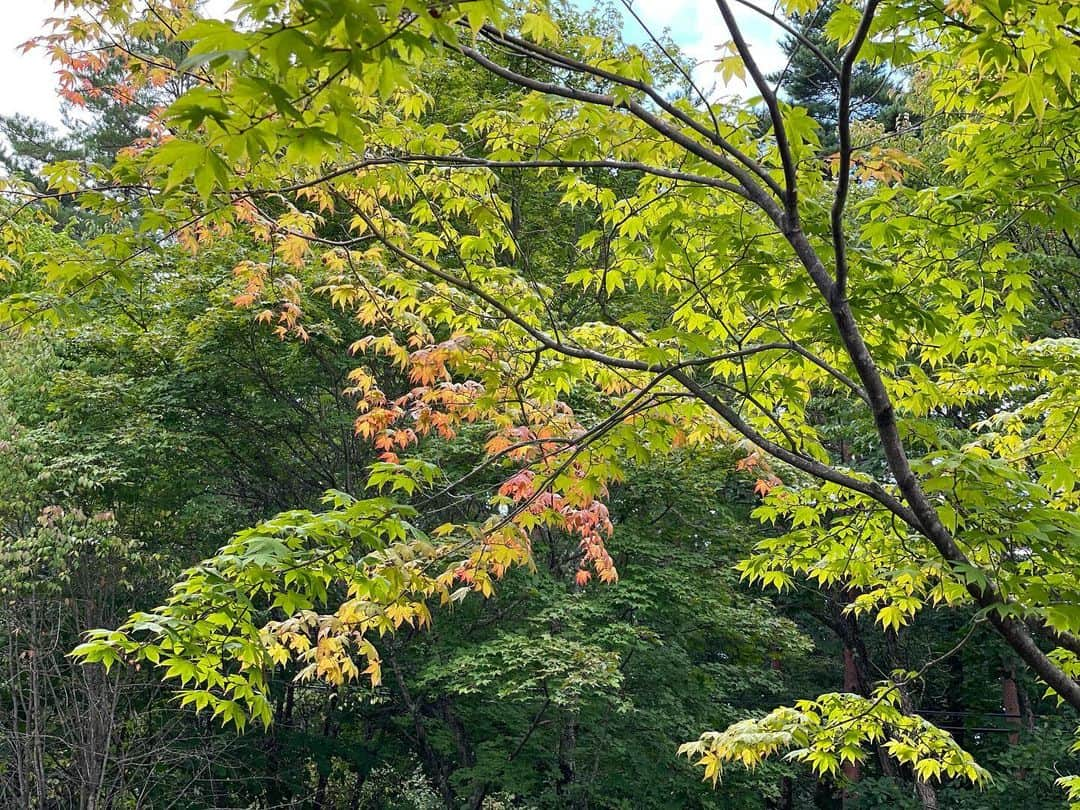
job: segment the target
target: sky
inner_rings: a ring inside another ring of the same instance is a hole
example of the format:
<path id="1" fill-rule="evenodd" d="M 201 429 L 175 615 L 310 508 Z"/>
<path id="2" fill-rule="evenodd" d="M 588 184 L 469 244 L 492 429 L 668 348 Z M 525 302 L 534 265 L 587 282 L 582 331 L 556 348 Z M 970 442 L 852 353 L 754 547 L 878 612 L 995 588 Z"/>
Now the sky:
<path id="1" fill-rule="evenodd" d="M 0 73 L 5 79 L 0 86 L 0 114 L 22 113 L 42 119 L 52 124 L 60 124 L 59 103 L 55 86 L 55 77 L 51 64 L 40 53 L 22 54 L 17 49 L 22 43 L 43 31 L 43 20 L 52 13 L 52 0 L 7 0 L 2 4 L 7 7 L 0 10 Z"/>
<path id="2" fill-rule="evenodd" d="M 45 31 L 44 20 L 53 14 L 53 0 L 0 0 L 0 76 L 6 77 L 0 87 L 0 114 L 24 113 L 57 126 L 61 126 L 60 103 L 57 95 L 54 68 L 39 50 L 23 55 L 18 49 L 23 42 Z M 704 61 L 716 56 L 716 46 L 728 40 L 726 29 L 713 0 L 635 0 L 634 9 L 646 24 L 657 33 L 668 27 L 676 42 L 696 61 Z M 780 68 L 783 63 L 782 54 L 775 42 L 778 33 L 767 20 L 740 7 L 737 11 L 745 37 L 751 42 L 755 58 L 766 72 Z M 634 20 L 627 19 L 626 39 L 638 40 L 644 37 Z M 223 15 L 232 0 L 210 0 L 209 7 L 212 13 Z M 698 72 L 702 84 L 711 85 L 713 81 L 712 69 L 703 66 Z M 732 86 L 726 89 L 733 93 L 746 94 L 747 88 Z"/>

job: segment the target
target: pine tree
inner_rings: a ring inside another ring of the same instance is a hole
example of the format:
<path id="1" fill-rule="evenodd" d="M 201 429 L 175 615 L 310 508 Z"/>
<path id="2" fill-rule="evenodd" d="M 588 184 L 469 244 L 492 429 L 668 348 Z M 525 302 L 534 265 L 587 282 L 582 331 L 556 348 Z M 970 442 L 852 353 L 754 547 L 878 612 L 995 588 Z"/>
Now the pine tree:
<path id="1" fill-rule="evenodd" d="M 785 68 L 769 77 L 790 101 L 805 108 L 821 127 L 820 138 L 823 149 L 832 152 L 838 147 L 836 131 L 839 106 L 839 85 L 834 75 L 815 52 L 796 36 L 788 35 L 779 43 L 788 60 Z M 888 129 L 894 125 L 898 110 L 897 97 L 900 89 L 888 67 L 863 61 L 855 67 L 852 79 L 852 119 L 879 119 Z M 825 35 L 825 25 L 837 9 L 837 0 L 826 0 L 816 9 L 807 13 L 792 15 L 790 22 L 803 38 L 811 43 L 838 68 L 841 61 L 841 52 L 837 45 Z"/>

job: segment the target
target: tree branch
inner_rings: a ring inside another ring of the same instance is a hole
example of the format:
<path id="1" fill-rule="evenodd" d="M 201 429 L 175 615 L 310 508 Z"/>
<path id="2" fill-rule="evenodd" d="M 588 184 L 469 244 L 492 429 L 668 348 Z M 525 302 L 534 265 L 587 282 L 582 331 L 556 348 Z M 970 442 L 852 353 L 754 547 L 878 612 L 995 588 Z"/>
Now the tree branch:
<path id="1" fill-rule="evenodd" d="M 843 225 L 843 217 L 850 185 L 851 161 L 852 154 L 850 125 L 851 105 L 851 87 L 853 71 L 860 50 L 868 35 L 879 0 L 868 0 L 854 37 L 844 54 L 841 65 L 838 121 L 839 139 L 839 163 L 837 188 L 831 209 L 831 226 L 835 259 L 835 277 L 838 295 L 844 296 L 849 273 Z"/>
<path id="2" fill-rule="evenodd" d="M 767 106 L 783 168 L 785 192 L 785 213 L 792 226 L 797 226 L 799 221 L 797 177 L 796 166 L 787 135 L 777 97 L 761 72 L 726 0 L 715 0 L 723 17 L 737 51 Z"/>
<path id="3" fill-rule="evenodd" d="M 786 32 L 814 54 L 823 66 L 836 78 L 840 79 L 840 71 L 837 67 L 814 42 L 785 20 L 770 12 L 756 5 L 750 0 L 736 0 L 734 1 L 769 20 Z"/>
<path id="4" fill-rule="evenodd" d="M 349 164 L 319 177 L 275 189 L 253 189 L 235 192 L 237 197 L 270 195 L 288 193 L 312 187 L 365 168 L 389 165 L 420 164 L 454 167 L 471 167 L 497 169 L 543 168 L 602 168 L 625 171 L 638 171 L 660 177 L 717 188 L 749 200 L 743 187 L 714 177 L 636 162 L 610 159 L 576 160 L 558 158 L 546 159 L 494 160 L 458 155 L 403 154 L 368 157 Z"/>
<path id="5" fill-rule="evenodd" d="M 710 129 L 674 105 L 652 86 L 642 81 L 631 79 L 502 32 L 487 24 L 481 31 L 490 40 L 506 44 L 524 54 L 538 57 L 553 65 L 585 74 L 637 90 L 645 94 L 665 112 L 712 143 L 751 171 L 779 197 L 783 196 L 783 190 L 760 163 L 740 150 L 714 130 Z"/>
<path id="6" fill-rule="evenodd" d="M 475 49 L 467 46 L 459 46 L 460 52 L 491 72 L 519 86 L 539 92 L 614 109 L 626 109 L 657 132 L 701 159 L 723 170 L 736 180 L 744 191 L 743 196 L 774 216 L 780 216 L 780 210 L 777 204 L 747 170 L 723 155 L 714 151 L 631 100 L 619 101 L 612 95 L 592 92 L 546 82 L 522 75 L 493 61 Z"/>

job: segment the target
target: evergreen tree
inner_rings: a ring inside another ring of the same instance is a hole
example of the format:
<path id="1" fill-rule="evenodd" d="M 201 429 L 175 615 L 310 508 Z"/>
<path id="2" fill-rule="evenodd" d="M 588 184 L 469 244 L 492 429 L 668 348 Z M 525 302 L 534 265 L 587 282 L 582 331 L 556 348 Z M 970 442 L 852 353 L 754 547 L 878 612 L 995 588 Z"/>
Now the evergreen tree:
<path id="1" fill-rule="evenodd" d="M 811 12 L 792 14 L 790 22 L 799 35 L 787 35 L 779 44 L 788 59 L 784 68 L 768 77 L 792 103 L 805 108 L 821 127 L 820 137 L 822 148 L 830 152 L 835 151 L 838 144 L 836 132 L 839 108 L 839 84 L 834 73 L 824 62 L 822 57 L 827 58 L 838 70 L 841 62 L 841 50 L 825 31 L 826 23 L 836 12 L 837 0 L 827 0 Z M 877 119 L 891 129 L 895 122 L 899 108 L 897 100 L 900 89 L 890 66 L 862 61 L 855 66 L 851 80 L 852 116 L 854 120 Z"/>

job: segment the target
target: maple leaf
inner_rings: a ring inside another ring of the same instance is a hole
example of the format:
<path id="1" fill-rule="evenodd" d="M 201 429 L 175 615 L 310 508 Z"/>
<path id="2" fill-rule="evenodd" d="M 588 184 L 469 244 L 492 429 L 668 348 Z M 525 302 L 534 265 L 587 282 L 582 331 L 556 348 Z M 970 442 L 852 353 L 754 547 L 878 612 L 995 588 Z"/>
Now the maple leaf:
<path id="1" fill-rule="evenodd" d="M 524 500 L 532 495 L 534 491 L 534 485 L 535 473 L 531 470 L 525 469 L 520 471 L 502 484 L 498 491 L 500 495 L 511 498 L 516 501 Z"/>
<path id="2" fill-rule="evenodd" d="M 762 497 L 768 495 L 774 488 L 782 483 L 780 479 L 774 475 L 770 475 L 766 477 L 757 479 L 754 486 L 754 492 Z"/>

